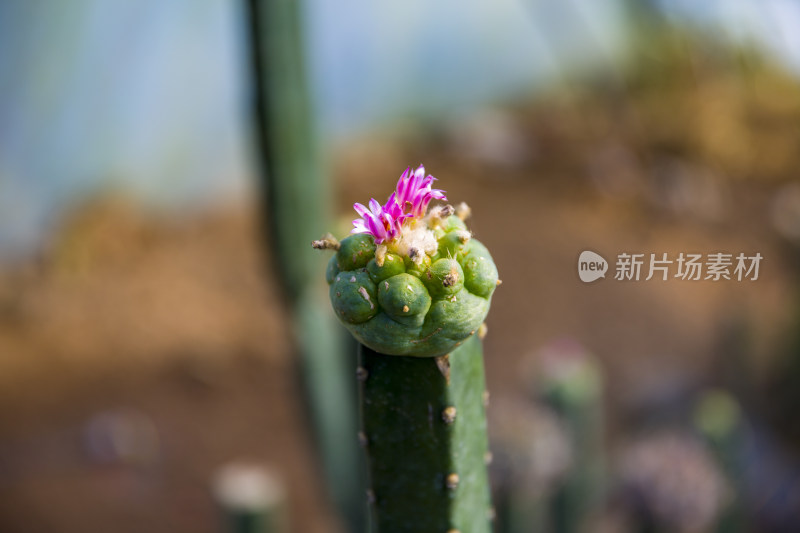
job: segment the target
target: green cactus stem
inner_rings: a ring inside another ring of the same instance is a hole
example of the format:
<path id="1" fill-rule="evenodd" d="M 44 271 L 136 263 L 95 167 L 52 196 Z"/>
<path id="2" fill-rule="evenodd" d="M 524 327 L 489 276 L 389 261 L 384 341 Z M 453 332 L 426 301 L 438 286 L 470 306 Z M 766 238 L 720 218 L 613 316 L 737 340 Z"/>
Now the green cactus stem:
<path id="1" fill-rule="evenodd" d="M 363 488 L 354 472 L 359 469 L 359 451 L 353 434 L 357 431 L 355 382 L 349 369 L 354 363 L 355 355 L 345 353 L 343 349 L 345 335 L 326 311 L 325 287 L 316 273 L 324 266 L 322 258 L 306 245 L 327 221 L 327 186 L 311 106 L 304 57 L 303 13 L 304 3 L 296 0 L 244 0 L 249 26 L 253 107 L 259 183 L 264 216 L 264 231 L 271 236 L 269 257 L 274 258 L 279 287 L 291 312 L 292 331 L 296 332 L 297 358 L 303 380 L 305 401 L 329 491 L 336 506 L 354 531 L 363 528 Z"/>
<path id="2" fill-rule="evenodd" d="M 727 481 L 731 492 L 718 518 L 715 530 L 719 533 L 736 533 L 749 530 L 745 504 L 742 500 L 744 491 L 745 477 L 743 456 L 745 443 L 744 424 L 740 406 L 736 399 L 725 391 L 716 389 L 704 393 L 695 407 L 694 418 L 694 425 L 705 441 Z"/>
<path id="3" fill-rule="evenodd" d="M 492 516 L 486 463 L 489 459 L 485 411 L 486 395 L 481 340 L 475 335 L 448 355 L 433 358 L 387 356 L 362 345 L 359 375 L 361 382 L 362 431 L 360 437 L 368 458 L 370 479 L 368 498 L 371 507 L 373 531 L 381 533 L 417 532 L 422 533 L 490 533 Z"/>
<path id="4" fill-rule="evenodd" d="M 602 376 L 595 360 L 576 343 L 565 341 L 552 346 L 544 352 L 540 386 L 543 399 L 562 419 L 572 450 L 572 465 L 563 480 L 561 487 L 555 491 L 551 501 L 551 514 L 555 531 L 559 533 L 571 533 L 582 531 L 590 517 L 599 507 L 605 488 L 605 466 L 603 388 Z"/>
<path id="5" fill-rule="evenodd" d="M 490 468 L 495 506 L 497 510 L 496 533 L 543 533 L 552 531 L 549 503 L 554 490 L 559 487 L 572 461 L 570 443 L 559 417 L 545 406 L 509 396 L 493 399 L 489 412 L 490 430 L 490 444 L 494 458 Z"/>

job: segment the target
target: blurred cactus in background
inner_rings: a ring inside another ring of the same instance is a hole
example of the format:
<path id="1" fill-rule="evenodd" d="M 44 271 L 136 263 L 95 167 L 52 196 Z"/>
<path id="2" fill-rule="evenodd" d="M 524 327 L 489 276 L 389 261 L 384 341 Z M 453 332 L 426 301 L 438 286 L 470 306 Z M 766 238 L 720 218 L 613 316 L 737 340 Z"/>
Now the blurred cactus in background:
<path id="1" fill-rule="evenodd" d="M 572 446 L 561 420 L 548 407 L 509 397 L 493 399 L 489 411 L 490 440 L 493 459 L 491 467 L 494 500 L 497 513 L 496 533 L 547 533 L 553 531 L 549 503 L 555 491 L 559 489 L 566 473 L 570 470 L 572 458 Z"/>
<path id="2" fill-rule="evenodd" d="M 777 433 L 796 454 L 800 454 L 800 426 L 796 423 L 798 406 L 800 406 L 800 298 L 795 297 L 796 302 L 782 336 L 780 345 L 777 350 L 778 360 L 762 390 L 765 394 L 761 396 L 761 407 L 775 428 Z M 792 250 L 795 254 L 798 250 Z"/>
<path id="3" fill-rule="evenodd" d="M 686 533 L 711 530 L 715 523 L 727 497 L 726 486 L 712 457 L 697 441 L 682 434 L 665 431 L 639 439 L 625 449 L 621 456 L 620 480 L 637 524 L 635 530 L 643 533 L 664 532 Z"/>
<path id="4" fill-rule="evenodd" d="M 561 533 L 583 532 L 592 516 L 597 514 L 602 506 L 606 488 L 604 399 L 603 392 L 603 379 L 597 360 L 578 343 L 571 340 L 559 340 L 547 346 L 537 354 L 538 375 L 533 384 L 537 395 L 560 417 L 570 444 L 572 461 L 559 486 L 550 497 L 550 509 L 554 531 Z"/>
<path id="5" fill-rule="evenodd" d="M 310 415 L 319 444 L 325 477 L 334 501 L 351 528 L 356 531 L 361 529 L 363 521 L 361 479 L 356 437 L 355 396 L 355 381 L 347 367 L 354 359 L 343 352 L 343 339 L 338 328 L 325 311 L 323 286 L 315 274 L 322 266 L 321 259 L 307 245 L 327 222 L 328 187 L 322 166 L 308 88 L 303 34 L 302 3 L 289 0 L 247 0 L 247 13 L 250 26 L 250 46 L 253 80 L 256 137 L 265 230 L 271 236 L 269 240 L 285 292 L 293 312 L 293 326 L 302 360 L 301 364 Z"/>
<path id="6" fill-rule="evenodd" d="M 720 470 L 727 482 L 728 494 L 715 530 L 719 533 L 736 533 L 750 530 L 750 522 L 747 511 L 747 504 L 745 500 L 745 469 L 746 465 L 745 448 L 745 427 L 743 414 L 739 405 L 735 398 L 724 390 L 709 390 L 702 395 L 696 405 L 693 418 L 695 428 L 704 439 Z"/>

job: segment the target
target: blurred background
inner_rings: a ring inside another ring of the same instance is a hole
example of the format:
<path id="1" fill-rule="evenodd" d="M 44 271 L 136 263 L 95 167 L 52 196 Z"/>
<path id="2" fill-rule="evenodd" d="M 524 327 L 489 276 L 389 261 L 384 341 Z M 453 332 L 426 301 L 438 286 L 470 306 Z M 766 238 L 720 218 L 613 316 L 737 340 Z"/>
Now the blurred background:
<path id="1" fill-rule="evenodd" d="M 346 236 L 355 202 L 386 198 L 403 169 L 423 163 L 452 200 L 472 206 L 470 228 L 493 253 L 504 284 L 496 291 L 485 341 L 497 532 L 664 531 L 796 531 L 800 518 L 800 296 L 800 3 L 795 0 L 522 0 L 422 2 L 219 0 L 34 2 L 3 0 L 0 4 L 0 531 L 242 532 L 231 518 L 245 511 L 279 516 L 276 530 L 314 533 L 360 531 L 363 497 L 355 427 L 353 347 L 333 324 L 321 284 L 325 258 L 307 245 L 327 231 Z M 756 281 L 614 281 L 580 282 L 575 265 L 582 250 L 595 250 L 612 263 L 619 253 L 760 253 L 763 258 Z"/>

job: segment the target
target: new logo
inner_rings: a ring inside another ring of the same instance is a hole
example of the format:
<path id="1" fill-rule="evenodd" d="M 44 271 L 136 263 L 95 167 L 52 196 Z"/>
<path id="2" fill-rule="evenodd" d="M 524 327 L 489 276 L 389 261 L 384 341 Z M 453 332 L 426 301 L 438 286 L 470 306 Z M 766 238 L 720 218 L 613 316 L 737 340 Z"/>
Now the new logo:
<path id="1" fill-rule="evenodd" d="M 578 273 L 581 281 L 588 283 L 595 281 L 600 278 L 604 278 L 608 268 L 608 263 L 603 257 L 596 253 L 591 251 L 583 251 L 580 255 L 578 261 Z"/>

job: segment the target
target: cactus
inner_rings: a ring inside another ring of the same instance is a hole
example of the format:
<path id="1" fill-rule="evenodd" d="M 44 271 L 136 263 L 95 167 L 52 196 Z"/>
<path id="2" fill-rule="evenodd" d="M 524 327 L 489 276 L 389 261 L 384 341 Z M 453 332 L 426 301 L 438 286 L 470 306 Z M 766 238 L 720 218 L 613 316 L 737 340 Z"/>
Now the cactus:
<path id="1" fill-rule="evenodd" d="M 603 378 L 596 362 L 579 344 L 567 340 L 554 344 L 542 353 L 543 371 L 539 385 L 544 401 L 562 418 L 572 449 L 573 464 L 563 480 L 562 486 L 553 495 L 551 503 L 551 514 L 555 532 L 564 533 L 582 531 L 590 517 L 599 508 L 605 488 Z"/>
<path id="2" fill-rule="evenodd" d="M 662 430 L 639 438 L 622 452 L 619 476 L 624 495 L 637 523 L 637 532 L 669 532 L 710 531 L 717 518 L 725 497 L 726 488 L 724 481 L 712 457 L 701 443 L 692 436 L 672 430 Z"/>
<path id="3" fill-rule="evenodd" d="M 502 397 L 493 401 L 489 414 L 490 426 L 490 441 L 494 458 L 490 470 L 494 491 L 495 505 L 497 510 L 496 533 L 542 533 L 552 531 L 549 504 L 553 491 L 559 487 L 572 462 L 571 445 L 563 425 L 556 414 L 546 406 L 510 397 Z"/>
<path id="4" fill-rule="evenodd" d="M 484 373 L 480 338 L 473 337 L 448 355 L 437 358 L 390 356 L 362 347 L 361 358 L 363 430 L 360 436 L 368 456 L 370 476 L 369 496 L 375 529 L 381 532 L 489 532 L 491 515 L 486 462 L 488 449 L 484 403 Z"/>
<path id="5" fill-rule="evenodd" d="M 745 469 L 744 452 L 745 446 L 744 419 L 738 401 L 726 391 L 717 389 L 704 392 L 695 408 L 693 420 L 695 427 L 705 441 L 727 481 L 730 492 L 728 500 L 724 504 L 715 529 L 719 533 L 735 533 L 748 530 L 748 519 L 743 499 L 745 479 Z"/>
<path id="6" fill-rule="evenodd" d="M 359 436 L 368 458 L 370 482 L 368 494 L 373 530 L 383 533 L 406 532 L 490 532 L 492 514 L 486 465 L 488 454 L 485 408 L 486 399 L 481 340 L 493 290 L 499 285 L 497 270 L 487 249 L 471 236 L 464 222 L 469 213 L 469 207 L 438 206 L 427 212 L 428 203 L 434 199 L 445 200 L 444 191 L 431 188 L 434 177 L 425 175 L 422 165 L 412 172 L 410 168 L 401 176 L 396 190 L 383 206 L 373 199 L 368 207 L 354 204 L 361 219 L 355 220 L 353 234 L 340 242 L 330 236 L 313 243 L 314 248 L 336 250 L 325 273 L 334 314 L 360 343 L 360 365 L 362 430 Z"/>
<path id="7" fill-rule="evenodd" d="M 265 233 L 270 234 L 271 257 L 275 260 L 286 302 L 291 311 L 292 332 L 305 332 L 313 328 L 314 335 L 297 335 L 298 364 L 302 373 L 305 400 L 316 441 L 329 494 L 352 530 L 363 529 L 363 490 L 359 477 L 352 473 L 359 468 L 359 452 L 355 436 L 357 420 L 352 406 L 356 405 L 356 382 L 347 368 L 353 359 L 344 352 L 344 333 L 327 313 L 324 283 L 310 283 L 324 263 L 305 243 L 316 235 L 317 229 L 326 219 L 327 189 L 311 107 L 303 50 L 303 3 L 293 0 L 244 0 L 248 16 L 253 90 L 254 117 L 259 169 L 258 175 L 263 207 Z"/>
<path id="8" fill-rule="evenodd" d="M 441 356 L 449 352 L 475 333 L 482 324 L 488 312 L 491 296 L 498 282 L 498 274 L 488 250 L 468 233 L 463 221 L 455 214 L 439 220 L 431 232 L 431 255 L 413 248 L 410 255 L 419 254 L 422 258 L 416 262 L 395 247 L 377 254 L 374 236 L 367 234 L 352 235 L 340 242 L 336 255 L 330 259 L 326 273 L 332 306 L 337 317 L 359 342 L 379 353 L 423 357 Z"/>

